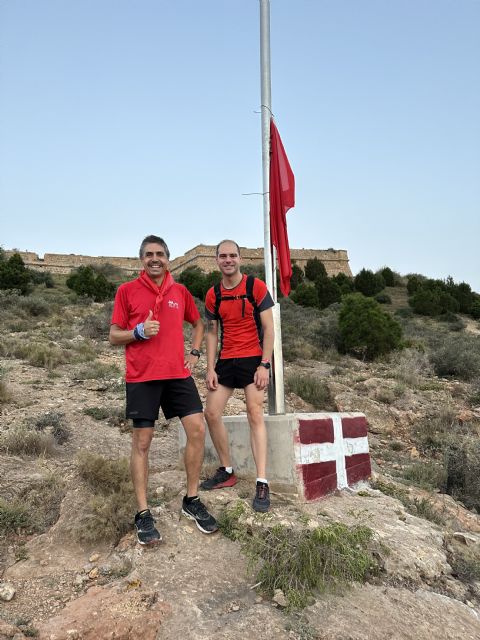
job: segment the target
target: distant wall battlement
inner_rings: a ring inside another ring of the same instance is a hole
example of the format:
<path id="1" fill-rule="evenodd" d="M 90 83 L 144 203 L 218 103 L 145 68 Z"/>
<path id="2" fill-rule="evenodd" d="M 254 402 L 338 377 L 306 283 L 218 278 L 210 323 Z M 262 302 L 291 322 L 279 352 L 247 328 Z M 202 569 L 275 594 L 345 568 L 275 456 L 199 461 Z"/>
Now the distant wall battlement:
<path id="1" fill-rule="evenodd" d="M 72 254 L 56 254 L 46 253 L 42 259 L 37 253 L 18 251 L 27 267 L 42 271 L 49 271 L 55 274 L 67 274 L 81 266 L 91 265 L 96 266 L 111 264 L 129 275 L 135 275 L 141 268 L 141 263 L 138 258 L 101 256 L 97 257 Z M 329 249 L 325 250 L 307 249 L 290 249 L 291 259 L 304 270 L 307 261 L 316 257 L 323 263 L 329 276 L 341 273 L 352 276 L 346 250 Z M 215 246 L 200 244 L 170 262 L 170 268 L 173 275 L 179 275 L 185 268 L 196 266 L 206 272 L 217 269 L 215 258 Z M 253 265 L 263 263 L 263 248 L 252 249 L 241 247 L 242 261 L 244 265 Z M 5 250 L 6 256 L 10 257 L 15 251 Z"/>

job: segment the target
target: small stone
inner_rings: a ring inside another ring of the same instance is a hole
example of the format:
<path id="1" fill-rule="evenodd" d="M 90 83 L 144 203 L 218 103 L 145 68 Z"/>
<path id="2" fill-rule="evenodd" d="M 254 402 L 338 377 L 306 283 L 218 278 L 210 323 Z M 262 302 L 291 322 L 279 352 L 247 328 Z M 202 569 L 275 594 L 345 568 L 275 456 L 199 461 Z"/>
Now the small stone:
<path id="1" fill-rule="evenodd" d="M 261 604 L 263 602 L 263 598 L 261 596 L 257 596 L 255 599 L 255 604 Z"/>
<path id="2" fill-rule="evenodd" d="M 475 536 L 467 533 L 461 532 L 454 532 L 452 537 L 459 541 L 468 546 L 468 545 L 472 545 L 477 543 L 479 539 Z"/>
<path id="3" fill-rule="evenodd" d="M 279 607 L 285 608 L 288 606 L 288 602 L 282 590 L 280 589 L 276 589 L 274 593 L 273 600 Z"/>
<path id="4" fill-rule="evenodd" d="M 48 565 L 48 561 L 46 559 L 42 559 L 39 564 L 40 564 L 40 566 L 44 567 Z"/>
<path id="5" fill-rule="evenodd" d="M 4 582 L 0 584 L 0 599 L 6 601 L 11 601 L 13 598 L 16 592 L 15 588 L 11 584 Z"/>
<path id="6" fill-rule="evenodd" d="M 98 567 L 94 567 L 88 574 L 88 578 L 92 580 L 98 578 L 99 574 L 99 570 Z"/>
<path id="7" fill-rule="evenodd" d="M 91 563 L 95 563 L 99 560 L 100 556 L 100 554 L 98 553 L 93 553 L 89 558 L 89 562 Z"/>
<path id="8" fill-rule="evenodd" d="M 475 606 L 470 600 L 466 600 L 466 605 L 474 610 Z"/>

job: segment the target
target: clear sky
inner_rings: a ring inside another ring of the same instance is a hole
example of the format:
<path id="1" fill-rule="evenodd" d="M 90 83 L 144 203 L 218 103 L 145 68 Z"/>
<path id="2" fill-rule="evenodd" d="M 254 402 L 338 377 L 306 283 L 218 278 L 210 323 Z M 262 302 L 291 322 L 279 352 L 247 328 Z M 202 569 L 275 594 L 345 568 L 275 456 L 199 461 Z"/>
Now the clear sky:
<path id="1" fill-rule="evenodd" d="M 241 194 L 262 191 L 259 54 L 259 0 L 0 0 L 0 244 L 6 249 L 119 256 L 135 256 L 141 239 L 150 232 L 164 236 L 174 257 L 200 243 L 213 244 L 227 236 L 248 247 L 263 246 L 262 198 Z M 480 292 L 480 1 L 468 0 L 271 0 L 272 109 L 296 178 L 296 207 L 288 213 L 290 247 L 347 249 L 353 271 L 387 265 L 402 273 L 415 272 L 467 282 Z"/>

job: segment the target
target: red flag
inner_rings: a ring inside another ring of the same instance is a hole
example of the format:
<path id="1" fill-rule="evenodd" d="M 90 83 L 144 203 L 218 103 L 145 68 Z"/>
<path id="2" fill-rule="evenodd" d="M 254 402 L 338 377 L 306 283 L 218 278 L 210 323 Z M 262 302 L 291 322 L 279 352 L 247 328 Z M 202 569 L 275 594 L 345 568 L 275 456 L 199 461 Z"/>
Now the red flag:
<path id="1" fill-rule="evenodd" d="M 272 118 L 270 124 L 270 222 L 271 244 L 276 247 L 278 264 L 280 276 L 280 287 L 283 294 L 288 297 L 290 291 L 290 281 L 292 273 L 286 221 L 286 213 L 295 203 L 295 180 L 278 131 Z"/>

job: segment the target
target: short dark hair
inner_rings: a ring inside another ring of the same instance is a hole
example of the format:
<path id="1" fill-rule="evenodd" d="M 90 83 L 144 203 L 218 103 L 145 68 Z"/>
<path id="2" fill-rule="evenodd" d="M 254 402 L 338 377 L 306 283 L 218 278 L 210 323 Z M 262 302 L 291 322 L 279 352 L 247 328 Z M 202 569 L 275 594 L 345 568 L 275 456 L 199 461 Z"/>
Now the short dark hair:
<path id="1" fill-rule="evenodd" d="M 223 244 L 228 242 L 234 244 L 236 247 L 239 255 L 240 257 L 240 248 L 238 244 L 234 241 L 230 239 L 224 239 L 216 245 L 216 255 L 218 258 L 219 252 L 219 247 Z"/>
<path id="2" fill-rule="evenodd" d="M 161 237 L 154 235 L 147 235 L 143 240 L 140 246 L 139 253 L 139 257 L 142 258 L 144 257 L 144 252 L 146 244 L 155 243 L 161 245 L 164 249 L 165 252 L 168 259 L 170 258 L 170 253 L 167 245 L 165 241 Z"/>

